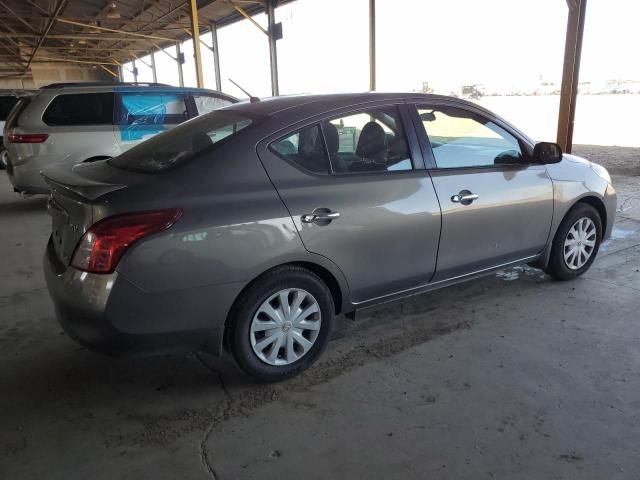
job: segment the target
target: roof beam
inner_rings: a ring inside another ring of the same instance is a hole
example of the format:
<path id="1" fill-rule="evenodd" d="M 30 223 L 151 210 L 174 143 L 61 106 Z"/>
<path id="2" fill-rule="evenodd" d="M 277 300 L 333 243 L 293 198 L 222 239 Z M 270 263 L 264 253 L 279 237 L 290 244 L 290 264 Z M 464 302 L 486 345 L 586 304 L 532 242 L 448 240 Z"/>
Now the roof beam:
<path id="1" fill-rule="evenodd" d="M 25 68 L 25 72 L 27 71 L 31 64 L 38 50 L 42 44 L 45 40 L 51 29 L 55 23 L 57 18 L 67 5 L 68 0 L 59 0 L 58 4 L 53 13 L 51 17 L 49 22 L 46 27 L 33 50 Z"/>

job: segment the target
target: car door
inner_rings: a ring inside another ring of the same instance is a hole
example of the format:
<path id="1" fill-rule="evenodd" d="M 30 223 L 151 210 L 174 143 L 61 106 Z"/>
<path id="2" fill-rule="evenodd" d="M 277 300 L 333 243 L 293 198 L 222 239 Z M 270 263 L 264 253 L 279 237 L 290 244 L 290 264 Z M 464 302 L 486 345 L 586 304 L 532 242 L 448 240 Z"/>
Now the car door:
<path id="1" fill-rule="evenodd" d="M 414 130 L 405 105 L 386 104 L 373 107 L 351 109 L 327 118 L 317 118 L 261 143 L 258 148 L 260 158 L 292 217 L 306 249 L 330 259 L 342 270 L 348 282 L 353 302 L 360 303 L 428 283 L 434 273 L 440 226 L 440 211 L 430 178 L 426 173 Z"/>
<path id="2" fill-rule="evenodd" d="M 530 259 L 542 251 L 548 241 L 553 213 L 553 185 L 544 165 L 532 163 L 525 145 L 509 127 L 496 118 L 490 118 L 472 107 L 445 104 L 423 105 L 418 104 L 414 113 L 424 151 L 425 159 L 442 209 L 442 229 L 436 271 L 433 281 L 440 281 L 480 271 L 511 262 Z"/>

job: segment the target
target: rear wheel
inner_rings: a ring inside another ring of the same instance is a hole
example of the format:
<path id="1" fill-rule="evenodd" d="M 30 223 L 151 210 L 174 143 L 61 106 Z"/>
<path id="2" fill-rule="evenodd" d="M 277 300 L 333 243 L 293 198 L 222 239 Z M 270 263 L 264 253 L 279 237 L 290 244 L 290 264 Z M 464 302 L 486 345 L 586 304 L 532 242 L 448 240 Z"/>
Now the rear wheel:
<path id="1" fill-rule="evenodd" d="M 588 270 L 595 259 L 601 242 L 602 234 L 602 222 L 598 213 L 593 206 L 583 203 L 579 203 L 568 212 L 559 227 L 553 242 L 549 265 L 545 271 L 558 280 L 570 280 L 579 276 Z"/>
<path id="2" fill-rule="evenodd" d="M 5 169 L 7 168 L 8 160 L 8 152 L 5 147 L 1 144 L 0 145 L 0 169 Z"/>
<path id="3" fill-rule="evenodd" d="M 264 275 L 245 291 L 235 304 L 229 319 L 229 341 L 232 352 L 237 363 L 244 371 L 258 379 L 265 381 L 278 381 L 298 374 L 313 364 L 325 348 L 334 322 L 334 304 L 330 291 L 321 279 L 311 272 L 303 268 L 294 266 L 286 266 L 274 270 Z"/>

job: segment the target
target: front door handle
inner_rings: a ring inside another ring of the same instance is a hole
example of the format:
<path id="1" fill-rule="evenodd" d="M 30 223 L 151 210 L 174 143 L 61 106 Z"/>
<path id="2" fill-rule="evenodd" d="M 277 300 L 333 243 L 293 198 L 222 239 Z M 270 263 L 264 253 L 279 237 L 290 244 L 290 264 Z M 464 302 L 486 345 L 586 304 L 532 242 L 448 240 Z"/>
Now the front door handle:
<path id="1" fill-rule="evenodd" d="M 340 213 L 335 211 L 331 211 L 327 209 L 321 208 L 323 209 L 316 209 L 313 213 L 309 214 L 305 214 L 301 216 L 301 221 L 304 223 L 310 223 L 327 224 L 332 221 L 340 217 Z"/>
<path id="2" fill-rule="evenodd" d="M 473 201 L 478 199 L 479 197 L 478 195 L 473 193 L 468 190 L 463 190 L 457 194 L 456 194 L 451 197 L 451 201 L 455 203 L 460 203 L 464 205 L 470 205 Z"/>

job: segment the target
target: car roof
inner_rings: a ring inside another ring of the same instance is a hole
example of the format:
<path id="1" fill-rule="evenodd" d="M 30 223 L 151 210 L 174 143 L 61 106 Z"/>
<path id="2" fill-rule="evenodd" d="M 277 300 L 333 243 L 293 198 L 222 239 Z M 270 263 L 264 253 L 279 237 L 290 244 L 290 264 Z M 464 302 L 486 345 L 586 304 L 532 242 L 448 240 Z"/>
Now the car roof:
<path id="1" fill-rule="evenodd" d="M 439 95 L 405 92 L 386 93 L 380 92 L 365 92 L 359 93 L 315 94 L 286 95 L 275 97 L 269 97 L 252 102 L 245 101 L 224 108 L 246 112 L 252 114 L 269 116 L 287 110 L 303 107 L 320 107 L 330 104 L 334 107 L 341 104 L 345 106 L 362 104 L 377 101 L 393 100 L 437 101 L 452 101 L 457 103 L 471 105 L 478 108 L 478 105 L 458 98 Z"/>
<path id="2" fill-rule="evenodd" d="M 533 146 L 535 142 L 522 131 L 506 120 L 478 104 L 457 97 L 411 92 L 393 92 L 389 93 L 377 92 L 366 92 L 362 93 L 314 94 L 289 95 L 265 98 L 258 101 L 244 101 L 224 107 L 220 110 L 231 110 L 250 115 L 271 117 L 275 119 L 283 114 L 282 119 L 284 123 L 295 122 L 316 115 L 327 113 L 333 110 L 351 106 L 365 105 L 372 102 L 387 101 L 405 101 L 430 104 L 431 103 L 446 103 L 453 106 L 466 107 L 480 112 L 490 119 L 497 119 L 519 134 L 522 139 Z"/>

